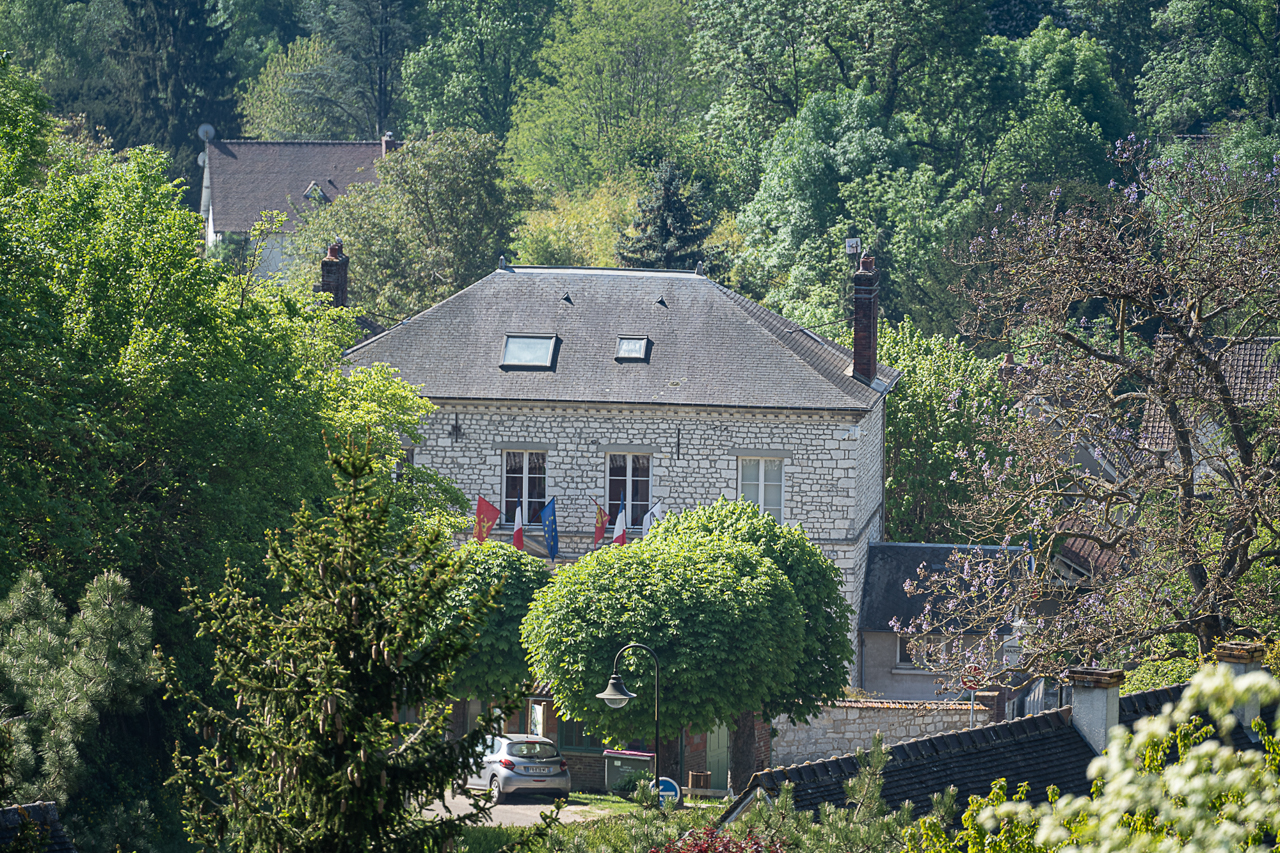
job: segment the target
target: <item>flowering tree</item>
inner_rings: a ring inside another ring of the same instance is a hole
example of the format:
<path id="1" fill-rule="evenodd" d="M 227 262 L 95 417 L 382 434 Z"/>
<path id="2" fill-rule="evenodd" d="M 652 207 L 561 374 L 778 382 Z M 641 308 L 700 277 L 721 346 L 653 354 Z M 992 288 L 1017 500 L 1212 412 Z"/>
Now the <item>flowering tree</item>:
<path id="1" fill-rule="evenodd" d="M 1117 148 L 1117 162 L 1131 173 L 1131 182 L 1094 203 L 1068 209 L 1055 193 L 1041 205 L 1030 204 L 972 243 L 975 311 L 970 326 L 1026 353 L 1011 379 L 1023 402 L 1012 421 L 992 421 L 985 441 L 1001 449 L 998 459 L 976 471 L 978 500 L 958 510 L 977 539 L 1029 547 L 985 557 L 957 554 L 945 572 L 922 572 L 918 590 L 929 597 L 921 615 L 907 625 L 917 657 L 954 678 L 966 666 L 978 662 L 996 683 L 1027 675 L 1058 675 L 1069 661 L 1129 660 L 1150 656 L 1154 639 L 1184 634 L 1205 654 L 1223 637 L 1260 637 L 1273 620 L 1280 458 L 1276 454 L 1276 400 L 1270 354 L 1280 315 L 1280 186 L 1280 168 L 1268 163 L 1233 171 L 1202 154 L 1184 162 L 1147 159 L 1142 147 L 1129 142 Z"/>
<path id="2" fill-rule="evenodd" d="M 1262 734 L 1262 749 L 1240 752 L 1214 738 L 1216 731 L 1226 732 L 1237 723 L 1230 711 L 1254 695 L 1264 704 L 1280 698 L 1280 682 L 1260 672 L 1234 678 L 1228 666 L 1214 666 L 1197 673 L 1175 709 L 1137 722 L 1133 736 L 1119 726 L 1113 729 L 1107 751 L 1089 766 L 1095 789 L 1090 797 L 1061 796 L 1033 808 L 1025 802 L 1025 784 L 1010 801 L 1005 780 L 997 780 L 988 798 L 973 797 L 962 819 L 963 829 L 952 836 L 943 821 L 931 815 L 905 832 L 905 853 L 974 853 L 991 850 L 1024 853 L 1184 850 L 1264 850 L 1264 838 L 1280 830 L 1280 746 L 1258 720 L 1254 725 Z M 1200 715 L 1207 710 L 1218 726 L 1204 725 Z"/>

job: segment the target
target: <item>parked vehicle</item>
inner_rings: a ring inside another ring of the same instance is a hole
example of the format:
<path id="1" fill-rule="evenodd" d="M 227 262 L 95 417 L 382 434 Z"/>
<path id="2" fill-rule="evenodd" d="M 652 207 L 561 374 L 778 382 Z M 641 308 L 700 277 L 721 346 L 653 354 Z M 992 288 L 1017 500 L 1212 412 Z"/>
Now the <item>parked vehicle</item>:
<path id="1" fill-rule="evenodd" d="M 568 796 L 571 785 L 570 771 L 567 764 L 554 742 L 544 737 L 534 735 L 510 733 L 493 739 L 485 756 L 480 774 L 471 776 L 467 780 L 468 787 L 489 789 L 495 804 L 504 802 L 510 793 L 547 793 L 559 796 Z"/>

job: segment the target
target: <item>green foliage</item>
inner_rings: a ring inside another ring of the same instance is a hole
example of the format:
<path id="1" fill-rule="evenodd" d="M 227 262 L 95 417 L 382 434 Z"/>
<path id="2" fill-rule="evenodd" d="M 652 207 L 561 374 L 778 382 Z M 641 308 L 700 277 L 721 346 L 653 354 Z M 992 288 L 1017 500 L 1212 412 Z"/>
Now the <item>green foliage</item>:
<path id="1" fill-rule="evenodd" d="M 610 792 L 617 796 L 630 799 L 640 787 L 647 787 L 655 780 L 652 772 L 648 770 L 637 770 L 630 773 L 625 774 L 616 780 L 610 788 Z"/>
<path id="2" fill-rule="evenodd" d="M 7 55 L 0 51 L 0 196 L 11 194 L 16 188 L 30 183 L 43 159 L 50 141 L 52 122 L 47 113 L 48 100 L 36 81 L 30 78 L 14 67 Z"/>
<path id="3" fill-rule="evenodd" d="M 631 224 L 631 232 L 619 235 L 616 246 L 617 255 L 623 266 L 637 268 L 692 269 L 705 253 L 701 248 L 716 226 L 699 183 L 690 183 L 671 161 L 663 160 L 653 172 L 649 185 L 649 193 L 637 201 L 638 212 Z"/>
<path id="4" fill-rule="evenodd" d="M 600 851 L 651 851 L 691 830 L 702 828 L 706 824 L 708 816 L 705 809 L 645 809 L 627 814 L 595 820 L 564 824 L 551 832 L 545 847 L 548 853 L 596 853 Z"/>
<path id="5" fill-rule="evenodd" d="M 148 656 L 151 644 L 152 612 L 130 602 L 130 585 L 118 572 L 106 572 L 87 585 L 74 615 L 69 615 L 35 571 L 22 574 L 0 606 L 0 673 L 3 677 L 6 734 L 11 735 L 12 762 L 4 774 L 4 795 L 19 802 L 53 801 L 64 804 L 82 782 L 85 770 L 82 749 L 104 712 L 136 712 L 140 698 L 151 686 Z"/>
<path id="6" fill-rule="evenodd" d="M 694 72 L 688 37 L 691 22 L 687 8 L 677 0 L 576 0 L 554 22 L 549 40 L 536 59 L 544 77 L 531 81 L 518 100 L 510 146 L 522 176 L 564 192 L 589 188 L 608 173 L 617 173 L 616 152 L 626 147 L 630 138 L 647 136 L 656 129 L 683 128 L 698 120 L 709 105 L 712 92 L 705 80 Z"/>
<path id="7" fill-rule="evenodd" d="M 798 663 L 791 679 L 777 681 L 761 706 L 766 721 L 786 715 L 796 724 L 819 713 L 823 704 L 843 697 L 854 653 L 847 634 L 854 614 L 841 589 L 841 572 L 800 529 L 785 526 L 750 502 L 719 499 L 712 505 L 696 507 L 666 516 L 653 526 L 645 541 L 657 544 L 686 541 L 697 536 L 715 542 L 733 542 L 754 546 L 784 574 L 790 583 L 805 620 Z"/>
<path id="8" fill-rule="evenodd" d="M 639 189 L 621 180 L 605 180 L 587 196 L 579 198 L 560 193 L 546 207 L 526 213 L 524 222 L 518 227 L 513 247 L 520 263 L 538 265 L 585 266 L 609 267 L 617 263 L 616 247 L 618 236 L 627 227 L 639 193 Z"/>
<path id="9" fill-rule="evenodd" d="M 1197 673 L 1174 710 L 1136 722 L 1134 735 L 1118 727 L 1112 731 L 1107 751 L 1089 766 L 1095 782 L 1091 797 L 1060 796 L 1051 787 L 1048 801 L 1033 808 L 1025 802 L 1026 784 L 1009 799 L 1005 780 L 996 780 L 988 797 L 972 796 L 962 820 L 963 829 L 953 835 L 946 830 L 946 822 L 927 817 L 906 833 L 905 853 L 977 853 L 982 850 L 1015 853 L 1055 853 L 1059 851 L 1152 851 L 1178 849 L 1257 850 L 1280 821 L 1280 809 L 1275 796 L 1280 747 L 1261 722 L 1255 725 L 1262 736 L 1263 750 L 1238 751 L 1214 738 L 1215 730 L 1224 732 L 1237 723 L 1230 713 L 1250 696 L 1258 696 L 1264 706 L 1280 697 L 1280 684 L 1261 672 L 1234 679 L 1228 666 L 1210 666 Z M 1204 709 L 1218 724 L 1205 726 L 1197 712 Z"/>
<path id="10" fill-rule="evenodd" d="M 457 551 L 462 569 L 450 595 L 460 609 L 473 597 L 485 598 L 496 593 L 496 608 L 485 617 L 469 657 L 458 667 L 453 681 L 455 694 L 459 699 L 478 698 L 486 700 L 493 696 L 518 695 L 529 682 L 529 672 L 524 650 L 519 638 L 520 627 L 536 592 L 551 580 L 546 563 L 505 543 L 490 541 L 479 543 L 471 540 Z"/>
<path id="11" fill-rule="evenodd" d="M 564 717 L 585 721 L 587 730 L 623 742 L 652 735 L 653 660 L 630 651 L 618 664 L 630 691 L 640 697 L 621 709 L 611 709 L 594 696 L 607 684 L 615 654 L 629 642 L 642 642 L 656 652 L 662 683 L 662 739 L 674 738 L 685 728 L 707 732 L 720 723 L 732 725 L 741 711 L 759 708 L 779 684 L 791 681 L 803 644 L 803 617 L 791 585 L 781 570 L 754 546 L 689 534 L 663 536 L 660 541 L 602 548 L 559 570 L 550 584 L 538 591 L 520 632 L 536 680 L 549 686 Z"/>
<path id="12" fill-rule="evenodd" d="M 513 111 L 521 88 L 537 77 L 536 53 L 541 47 L 557 3 L 552 0 L 493 0 L 481 3 L 468 3 L 457 0 L 434 0 L 424 5 L 430 34 L 425 44 L 405 57 L 403 69 L 409 131 L 420 136 L 452 128 L 469 128 L 504 140 L 511 129 Z"/>
<path id="13" fill-rule="evenodd" d="M 887 474 L 885 484 L 886 538 L 892 541 L 915 542 L 951 541 L 966 536 L 951 506 L 971 502 L 974 479 L 956 473 L 988 465 L 1000 465 L 999 448 L 985 439 L 985 421 L 1008 417 L 1008 409 L 1016 400 L 999 377 L 997 363 L 980 358 L 957 338 L 949 340 L 940 335 L 927 336 L 907 317 L 897 326 L 881 321 L 878 337 L 879 360 L 904 372 L 886 403 L 885 449 Z M 841 341 L 851 347 L 851 338 Z"/>
<path id="14" fill-rule="evenodd" d="M 220 591 L 194 599 L 190 610 L 216 644 L 214 682 L 234 695 L 235 709 L 211 706 L 170 681 L 170 687 L 196 706 L 189 723 L 205 740 L 194 755 L 175 755 L 191 840 L 207 848 L 252 851 L 297 850 L 438 849 L 464 825 L 481 819 L 488 810 L 446 817 L 425 817 L 422 808 L 442 798 L 455 781 L 475 769 L 485 740 L 498 732 L 499 716 L 493 715 L 458 740 L 447 740 L 452 674 L 469 652 L 476 628 L 493 598 L 478 594 L 460 605 L 453 593 L 461 570 L 443 534 L 396 536 L 388 523 L 389 504 L 377 496 L 374 460 L 353 446 L 332 458 L 338 494 L 329 500 L 330 516 L 318 517 L 304 507 L 287 537 L 272 535 L 267 566 L 291 597 L 279 609 L 246 592 L 246 572 L 232 566 Z"/>
<path id="15" fill-rule="evenodd" d="M 359 308 L 392 321 L 423 311 L 494 270 L 501 253 L 507 251 L 523 199 L 521 187 L 508 185 L 499 158 L 502 146 L 497 139 L 468 130 L 437 132 L 424 140 L 407 143 L 377 162 L 378 181 L 353 185 L 345 195 L 311 212 L 289 241 L 291 255 L 299 259 L 291 274 L 296 281 L 315 281 L 317 264 L 336 234 L 342 239 L 351 257 L 351 302 Z"/>
<path id="16" fill-rule="evenodd" d="M 338 140 L 368 137 L 360 105 L 356 103 L 344 77 L 343 59 L 332 45 L 318 35 L 296 39 L 286 50 L 272 55 L 262 70 L 248 85 L 240 98 L 240 109 L 244 117 L 244 130 L 248 137 L 267 140 L 330 139 Z"/>

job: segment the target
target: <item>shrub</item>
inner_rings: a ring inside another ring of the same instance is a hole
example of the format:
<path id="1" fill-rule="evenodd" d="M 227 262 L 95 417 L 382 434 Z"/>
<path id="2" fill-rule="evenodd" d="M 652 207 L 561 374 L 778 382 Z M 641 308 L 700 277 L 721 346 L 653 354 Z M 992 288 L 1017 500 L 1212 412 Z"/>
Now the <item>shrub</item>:
<path id="1" fill-rule="evenodd" d="M 783 847 L 775 840 L 767 841 L 751 833 L 743 838 L 737 838 L 725 832 L 718 831 L 713 827 L 707 827 L 669 842 L 661 848 L 661 853 L 782 853 Z M 656 847 L 649 853 L 655 853 Z"/>

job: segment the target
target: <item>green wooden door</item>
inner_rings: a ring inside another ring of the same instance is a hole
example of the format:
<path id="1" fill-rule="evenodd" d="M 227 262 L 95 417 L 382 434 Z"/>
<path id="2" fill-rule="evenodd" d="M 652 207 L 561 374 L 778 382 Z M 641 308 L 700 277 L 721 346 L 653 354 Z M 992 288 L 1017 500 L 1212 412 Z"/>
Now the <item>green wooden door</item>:
<path id="1" fill-rule="evenodd" d="M 710 772 L 710 789 L 726 789 L 730 786 L 728 782 L 729 764 L 729 735 L 727 727 L 720 726 L 708 734 L 707 739 L 706 769 Z"/>

